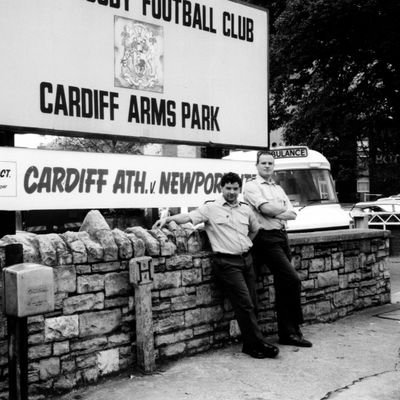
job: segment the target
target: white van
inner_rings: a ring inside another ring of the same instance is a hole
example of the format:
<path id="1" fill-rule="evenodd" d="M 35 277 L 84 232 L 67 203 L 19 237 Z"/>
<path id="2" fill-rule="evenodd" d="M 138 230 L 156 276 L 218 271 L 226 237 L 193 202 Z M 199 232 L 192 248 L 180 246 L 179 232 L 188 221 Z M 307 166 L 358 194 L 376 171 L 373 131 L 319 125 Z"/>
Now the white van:
<path id="1" fill-rule="evenodd" d="M 292 232 L 340 229 L 349 229 L 351 218 L 348 211 L 342 209 L 338 201 L 330 169 L 330 162 L 320 153 L 303 146 L 289 147 L 276 147 L 271 150 L 275 159 L 275 181 L 282 186 L 297 212 L 296 220 L 288 221 L 288 231 Z M 255 164 L 257 151 L 236 151 L 224 158 L 231 160 L 251 161 Z"/>

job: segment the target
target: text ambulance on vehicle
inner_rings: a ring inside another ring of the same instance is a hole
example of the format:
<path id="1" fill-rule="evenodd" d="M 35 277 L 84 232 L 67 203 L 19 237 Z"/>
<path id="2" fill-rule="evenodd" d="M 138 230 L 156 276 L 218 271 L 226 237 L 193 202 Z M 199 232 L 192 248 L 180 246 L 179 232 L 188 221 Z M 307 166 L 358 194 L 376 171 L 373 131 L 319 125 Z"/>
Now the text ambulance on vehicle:
<path id="1" fill-rule="evenodd" d="M 282 186 L 295 209 L 297 213 L 297 218 L 288 222 L 288 231 L 292 232 L 340 229 L 349 229 L 351 218 L 348 211 L 343 210 L 338 201 L 330 169 L 330 162 L 320 153 L 303 146 L 301 147 L 276 147 L 270 150 L 275 160 L 275 169 L 274 178 L 275 182 Z M 235 151 L 224 159 L 256 162 L 256 151 Z"/>

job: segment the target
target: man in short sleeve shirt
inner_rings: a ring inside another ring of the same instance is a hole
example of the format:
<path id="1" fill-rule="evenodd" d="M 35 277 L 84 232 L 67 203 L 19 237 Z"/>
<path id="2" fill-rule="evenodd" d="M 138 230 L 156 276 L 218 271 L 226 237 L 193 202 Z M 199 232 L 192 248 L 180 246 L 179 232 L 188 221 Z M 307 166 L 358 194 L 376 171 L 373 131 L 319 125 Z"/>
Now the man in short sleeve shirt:
<path id="1" fill-rule="evenodd" d="M 276 305 L 278 324 L 279 343 L 303 347 L 311 347 L 312 343 L 303 337 L 300 326 L 303 321 L 303 316 L 300 297 L 301 293 L 301 281 L 291 262 L 290 248 L 286 231 L 287 220 L 296 219 L 296 214 L 289 199 L 282 188 L 273 181 L 272 177 L 274 170 L 274 158 L 268 151 L 258 152 L 256 165 L 258 172 L 257 177 L 244 185 L 244 198 L 252 207 L 260 224 L 260 229 L 254 240 L 254 253 L 257 263 L 265 263 L 273 274 L 276 297 Z"/>
<path id="2" fill-rule="evenodd" d="M 255 310 L 256 294 L 255 275 L 250 251 L 252 244 L 250 237 L 254 236 L 258 230 L 259 226 L 256 218 L 250 207 L 245 203 L 237 201 L 242 184 L 241 178 L 236 173 L 228 173 L 223 175 L 221 182 L 222 195 L 214 201 L 207 202 L 202 206 L 193 211 L 163 218 L 156 222 L 153 227 L 161 228 L 167 223 L 173 221 L 179 224 L 191 222 L 195 225 L 203 222 L 213 251 L 213 272 L 223 287 L 231 303 L 242 334 L 243 346 L 243 352 L 255 358 L 275 358 L 279 351 L 277 347 L 265 342 L 257 321 Z"/>

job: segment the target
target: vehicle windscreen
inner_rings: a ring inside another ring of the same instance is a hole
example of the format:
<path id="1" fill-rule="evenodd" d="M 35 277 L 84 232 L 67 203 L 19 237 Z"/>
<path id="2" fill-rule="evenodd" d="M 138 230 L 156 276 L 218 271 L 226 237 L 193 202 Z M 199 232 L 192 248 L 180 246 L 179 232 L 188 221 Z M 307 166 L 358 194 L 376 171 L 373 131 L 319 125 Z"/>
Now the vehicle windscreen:
<path id="1" fill-rule="evenodd" d="M 338 202 L 333 182 L 330 171 L 318 169 L 295 169 L 291 170 L 287 170 L 275 171 L 275 181 L 282 186 L 291 202 L 294 207 L 303 207 L 308 205 L 336 203 Z"/>

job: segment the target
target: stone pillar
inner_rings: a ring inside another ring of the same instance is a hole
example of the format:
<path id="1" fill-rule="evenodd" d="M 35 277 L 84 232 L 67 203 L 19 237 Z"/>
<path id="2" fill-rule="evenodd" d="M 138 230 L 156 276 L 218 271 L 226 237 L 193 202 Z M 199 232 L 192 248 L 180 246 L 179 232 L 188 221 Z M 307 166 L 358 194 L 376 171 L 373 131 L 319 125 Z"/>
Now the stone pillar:
<path id="1" fill-rule="evenodd" d="M 153 328 L 152 299 L 151 290 L 153 285 L 154 269 L 152 262 L 152 258 L 144 256 L 131 259 L 129 265 L 129 272 L 130 282 L 134 285 L 135 293 L 136 330 L 137 354 L 137 363 L 139 368 L 146 372 L 153 372 L 155 368 L 154 333 Z"/>

